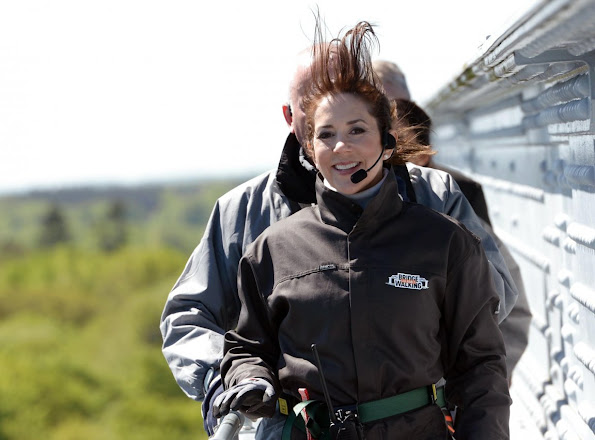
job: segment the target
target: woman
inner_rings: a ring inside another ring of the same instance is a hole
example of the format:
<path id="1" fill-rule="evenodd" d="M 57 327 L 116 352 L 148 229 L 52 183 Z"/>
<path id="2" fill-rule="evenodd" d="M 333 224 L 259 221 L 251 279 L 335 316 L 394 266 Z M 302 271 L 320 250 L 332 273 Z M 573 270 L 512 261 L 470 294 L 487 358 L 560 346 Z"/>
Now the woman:
<path id="1" fill-rule="evenodd" d="M 307 151 L 319 171 L 316 206 L 309 207 L 268 228 L 248 249 L 239 266 L 239 289 L 242 307 L 236 331 L 227 332 L 222 372 L 227 390 L 215 401 L 215 412 L 222 414 L 235 408 L 255 417 L 273 417 L 278 431 L 267 438 L 281 438 L 282 424 L 306 404 L 291 408 L 301 400 L 325 401 L 320 372 L 324 373 L 333 415 L 339 414 L 332 427 L 350 430 L 347 434 L 369 439 L 446 439 L 448 432 L 440 406 L 444 406 L 442 392 L 434 387 L 441 378 L 446 378 L 446 400 L 459 408 L 456 439 L 508 439 L 509 404 L 504 348 L 496 317 L 498 302 L 485 257 L 476 237 L 450 218 L 398 198 L 397 181 L 388 162 L 403 162 L 423 148 L 407 142 L 391 126 L 395 114 L 371 68 L 370 47 L 376 40 L 370 24 L 361 23 L 329 45 L 315 44 L 312 86 L 303 104 L 307 120 Z M 285 423 L 284 438 L 328 438 L 326 411 L 312 405 L 303 411 L 309 430 Z M 320 371 L 311 348 L 314 343 L 320 356 Z"/>

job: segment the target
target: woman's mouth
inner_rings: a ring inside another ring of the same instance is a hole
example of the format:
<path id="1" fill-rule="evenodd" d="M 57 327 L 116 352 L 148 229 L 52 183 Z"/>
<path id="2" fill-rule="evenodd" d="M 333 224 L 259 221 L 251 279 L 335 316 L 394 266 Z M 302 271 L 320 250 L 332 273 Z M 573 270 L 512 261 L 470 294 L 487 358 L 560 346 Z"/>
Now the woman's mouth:
<path id="1" fill-rule="evenodd" d="M 348 171 L 350 171 L 357 167 L 360 163 L 361 162 L 349 162 L 351 163 L 347 163 L 335 164 L 333 167 L 337 170 L 341 172 Z"/>

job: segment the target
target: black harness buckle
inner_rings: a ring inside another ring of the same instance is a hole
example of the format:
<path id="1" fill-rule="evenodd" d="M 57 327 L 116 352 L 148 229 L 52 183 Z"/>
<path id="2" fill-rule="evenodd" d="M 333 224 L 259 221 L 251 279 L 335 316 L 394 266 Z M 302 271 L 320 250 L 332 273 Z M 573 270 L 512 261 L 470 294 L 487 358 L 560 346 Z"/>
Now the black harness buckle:
<path id="1" fill-rule="evenodd" d="M 363 427 L 359 420 L 356 406 L 351 407 L 345 407 L 336 409 L 334 412 L 336 418 L 336 422 L 331 422 L 329 429 L 330 437 L 331 440 L 364 440 Z"/>

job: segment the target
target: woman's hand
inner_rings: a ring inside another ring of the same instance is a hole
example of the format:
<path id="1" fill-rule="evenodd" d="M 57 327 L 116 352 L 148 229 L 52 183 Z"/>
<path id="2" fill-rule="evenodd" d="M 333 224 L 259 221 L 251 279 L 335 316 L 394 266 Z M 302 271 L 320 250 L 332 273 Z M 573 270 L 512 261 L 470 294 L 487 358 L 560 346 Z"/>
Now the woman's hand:
<path id="1" fill-rule="evenodd" d="M 276 395 L 274 388 L 268 381 L 260 378 L 249 378 L 243 380 L 234 386 L 220 394 L 215 400 L 213 407 L 213 414 L 217 417 L 222 417 L 231 410 L 238 410 L 249 416 L 256 417 L 271 417 L 274 413 L 276 401 L 275 397 Z"/>

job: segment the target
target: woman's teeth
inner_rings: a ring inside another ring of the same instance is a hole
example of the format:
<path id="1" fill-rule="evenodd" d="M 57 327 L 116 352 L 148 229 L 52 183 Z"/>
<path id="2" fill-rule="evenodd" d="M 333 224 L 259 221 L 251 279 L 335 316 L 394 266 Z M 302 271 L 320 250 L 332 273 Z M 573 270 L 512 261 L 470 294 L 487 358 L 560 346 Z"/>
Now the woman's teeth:
<path id="1" fill-rule="evenodd" d="M 357 166 L 358 164 L 358 162 L 352 162 L 354 163 L 344 164 L 339 164 L 335 165 L 335 168 L 339 170 L 345 170 L 353 168 Z"/>

